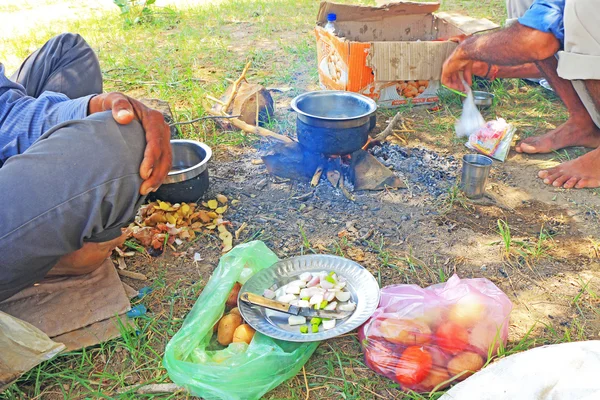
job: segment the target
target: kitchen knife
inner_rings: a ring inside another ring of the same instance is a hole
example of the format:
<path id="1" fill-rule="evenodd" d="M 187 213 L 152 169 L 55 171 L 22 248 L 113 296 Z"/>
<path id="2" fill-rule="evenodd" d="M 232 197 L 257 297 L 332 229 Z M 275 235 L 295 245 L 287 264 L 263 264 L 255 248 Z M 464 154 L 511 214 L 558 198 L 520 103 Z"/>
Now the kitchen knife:
<path id="1" fill-rule="evenodd" d="M 268 299 L 262 296 L 253 293 L 245 292 L 240 295 L 240 299 L 246 303 L 285 313 L 293 315 L 298 315 L 308 317 L 315 317 L 333 319 L 342 319 L 350 316 L 352 312 L 337 311 L 331 310 L 318 310 L 308 307 L 300 307 L 281 302 L 274 300 Z"/>

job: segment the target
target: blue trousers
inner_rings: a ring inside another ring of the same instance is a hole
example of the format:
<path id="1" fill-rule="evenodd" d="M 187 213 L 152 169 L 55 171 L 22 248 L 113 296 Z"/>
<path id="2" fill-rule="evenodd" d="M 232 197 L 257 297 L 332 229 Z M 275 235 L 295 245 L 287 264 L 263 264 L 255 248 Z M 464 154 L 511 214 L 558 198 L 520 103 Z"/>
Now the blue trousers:
<path id="1" fill-rule="evenodd" d="M 139 170 L 146 143 L 143 129 L 137 120 L 127 125 L 118 125 L 108 111 L 79 120 L 70 121 L 54 127 L 44 134 L 23 153 L 9 158 L 0 169 L 0 301 L 41 280 L 62 256 L 81 248 L 86 241 L 101 242 L 117 238 L 121 233 L 121 228 L 132 220 L 138 207 L 145 199 L 138 193 L 142 181 Z M 61 92 L 73 98 L 102 92 L 102 79 L 98 60 L 93 51 L 79 35 L 63 34 L 52 39 L 27 59 L 11 79 L 23 84 L 29 96 L 36 97 L 45 91 Z"/>

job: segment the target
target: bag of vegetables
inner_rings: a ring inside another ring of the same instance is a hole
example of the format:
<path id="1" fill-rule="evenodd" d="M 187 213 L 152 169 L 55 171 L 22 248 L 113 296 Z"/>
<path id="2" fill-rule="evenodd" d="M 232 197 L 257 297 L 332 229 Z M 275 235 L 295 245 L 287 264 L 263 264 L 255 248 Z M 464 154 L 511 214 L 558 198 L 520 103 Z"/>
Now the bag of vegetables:
<path id="1" fill-rule="evenodd" d="M 379 307 L 368 321 L 359 328 L 359 338 L 364 351 L 366 364 L 374 371 L 399 383 L 403 389 L 419 392 L 429 392 L 447 388 L 452 382 L 463 380 L 483 367 L 487 360 L 506 344 L 508 333 L 508 322 L 512 304 L 506 295 L 490 281 L 483 278 L 462 280 L 454 274 L 447 282 L 431 286 L 424 289 L 416 285 L 391 285 L 382 289 Z"/>
<path id="2" fill-rule="evenodd" d="M 208 400 L 217 399 L 257 399 L 283 382 L 297 374 L 315 350 L 320 342 L 302 343 L 295 343 L 276 340 L 258 333 L 239 328 L 245 332 L 224 332 L 237 322 L 235 309 L 230 312 L 226 321 L 219 323 L 226 308 L 226 303 L 234 285 L 245 283 L 252 274 L 273 264 L 278 261 L 278 257 L 259 240 L 237 246 L 221 258 L 218 266 L 179 330 L 166 346 L 163 362 L 172 381 L 187 390 L 192 394 Z M 220 330 L 218 334 L 214 332 L 216 324 Z M 248 345 L 244 339 L 252 337 Z M 225 347 L 220 343 L 230 343 Z"/>

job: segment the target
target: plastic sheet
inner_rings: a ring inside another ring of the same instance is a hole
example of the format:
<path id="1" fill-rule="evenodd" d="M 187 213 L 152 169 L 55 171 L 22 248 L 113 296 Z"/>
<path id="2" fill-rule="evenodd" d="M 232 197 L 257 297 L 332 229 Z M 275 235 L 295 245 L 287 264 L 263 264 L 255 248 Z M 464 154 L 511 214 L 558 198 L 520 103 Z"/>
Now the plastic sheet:
<path id="1" fill-rule="evenodd" d="M 319 342 L 303 343 L 295 343 L 276 340 L 257 332 L 250 343 L 233 343 L 225 348 L 217 344 L 213 337 L 213 327 L 223 315 L 227 298 L 235 283 L 245 281 L 254 273 L 270 266 L 279 260 L 260 240 L 237 246 L 222 257 L 218 266 L 184 322 L 182 327 L 166 346 L 163 362 L 172 381 L 185 388 L 192 394 L 208 400 L 215 399 L 257 399 L 286 380 L 296 375 L 318 346 Z"/>
<path id="2" fill-rule="evenodd" d="M 392 285 L 382 289 L 379 307 L 370 319 L 359 330 L 359 338 L 365 354 L 366 364 L 376 372 L 398 382 L 404 390 L 423 392 L 446 388 L 453 381 L 465 379 L 483 366 L 488 358 L 501 346 L 505 345 L 508 333 L 508 317 L 513 305 L 505 294 L 487 279 L 461 279 L 455 275 L 445 283 L 434 285 L 424 289 L 414 285 Z"/>

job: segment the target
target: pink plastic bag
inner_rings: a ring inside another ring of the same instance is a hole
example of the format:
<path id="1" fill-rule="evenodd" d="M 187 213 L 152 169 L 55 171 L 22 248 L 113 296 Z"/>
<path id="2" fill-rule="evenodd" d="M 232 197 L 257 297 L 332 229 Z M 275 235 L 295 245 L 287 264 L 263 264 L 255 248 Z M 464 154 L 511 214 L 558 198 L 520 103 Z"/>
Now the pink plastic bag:
<path id="1" fill-rule="evenodd" d="M 508 334 L 508 321 L 512 304 L 506 295 L 490 281 L 484 278 L 462 279 L 455 275 L 445 283 L 430 286 L 424 289 L 416 285 L 393 285 L 382 288 L 379 306 L 372 316 L 359 330 L 359 338 L 364 351 L 366 364 L 376 372 L 398 382 L 404 390 L 426 392 L 445 388 L 453 381 L 465 379 L 483 366 L 489 357 L 495 354 L 500 345 L 505 345 Z"/>

